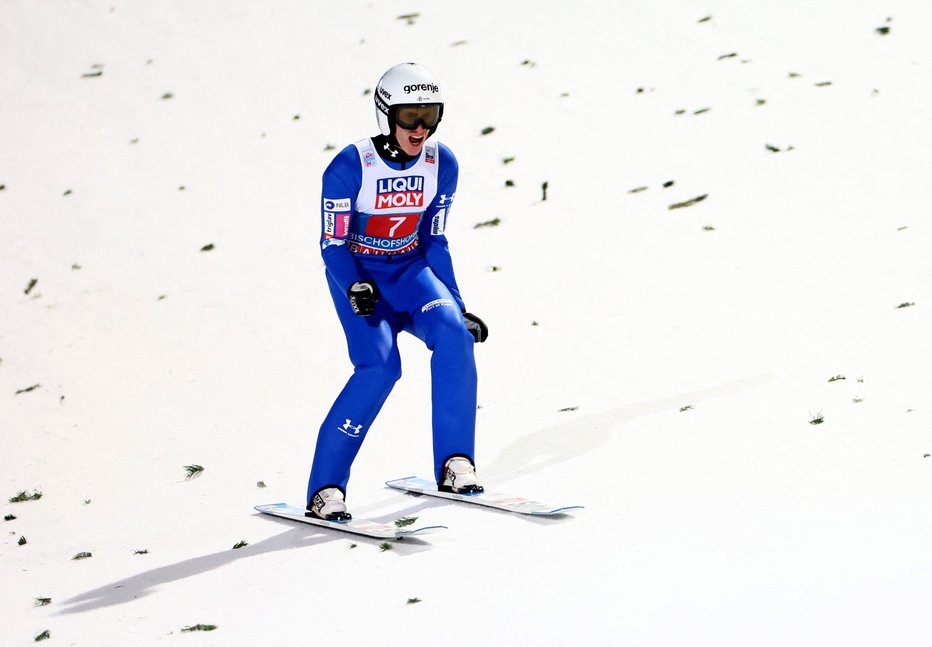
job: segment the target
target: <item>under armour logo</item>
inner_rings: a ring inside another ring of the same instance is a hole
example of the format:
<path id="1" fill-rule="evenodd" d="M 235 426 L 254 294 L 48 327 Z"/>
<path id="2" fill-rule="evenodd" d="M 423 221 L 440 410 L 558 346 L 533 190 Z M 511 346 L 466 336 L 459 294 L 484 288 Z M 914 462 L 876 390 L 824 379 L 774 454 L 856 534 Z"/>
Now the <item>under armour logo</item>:
<path id="1" fill-rule="evenodd" d="M 384 150 L 388 151 L 392 158 L 396 157 L 398 155 L 398 151 L 391 146 L 387 141 L 384 146 Z"/>
<path id="2" fill-rule="evenodd" d="M 441 194 L 439 197 L 439 205 L 444 205 L 448 202 L 452 202 L 455 196 L 455 193 L 449 196 L 449 197 L 445 194 Z"/>
<path id="3" fill-rule="evenodd" d="M 346 419 L 345 423 L 340 427 L 338 427 L 338 430 L 347 435 L 351 437 L 356 438 L 360 437 L 363 426 L 362 424 L 354 426 L 350 419 Z"/>

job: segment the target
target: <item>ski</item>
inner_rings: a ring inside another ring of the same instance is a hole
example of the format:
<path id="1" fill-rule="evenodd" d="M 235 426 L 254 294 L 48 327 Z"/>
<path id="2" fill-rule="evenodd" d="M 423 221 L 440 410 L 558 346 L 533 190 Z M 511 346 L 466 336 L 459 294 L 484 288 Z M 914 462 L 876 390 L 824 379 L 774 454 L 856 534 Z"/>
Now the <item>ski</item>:
<path id="1" fill-rule="evenodd" d="M 445 530 L 446 526 L 439 525 L 421 526 L 408 526 L 363 519 L 355 519 L 344 522 L 329 521 L 313 517 L 305 516 L 306 509 L 282 503 L 258 505 L 253 508 L 261 513 L 277 517 L 348 533 L 379 539 L 392 539 L 401 540 L 408 537 L 437 532 Z"/>
<path id="2" fill-rule="evenodd" d="M 488 490 L 477 494 L 458 494 L 439 491 L 436 484 L 432 481 L 415 477 L 408 477 L 387 481 L 386 485 L 391 488 L 413 494 L 420 494 L 468 503 L 510 512 L 535 516 L 549 516 L 560 515 L 570 510 L 579 509 L 585 507 L 578 505 L 555 506 L 502 492 Z"/>

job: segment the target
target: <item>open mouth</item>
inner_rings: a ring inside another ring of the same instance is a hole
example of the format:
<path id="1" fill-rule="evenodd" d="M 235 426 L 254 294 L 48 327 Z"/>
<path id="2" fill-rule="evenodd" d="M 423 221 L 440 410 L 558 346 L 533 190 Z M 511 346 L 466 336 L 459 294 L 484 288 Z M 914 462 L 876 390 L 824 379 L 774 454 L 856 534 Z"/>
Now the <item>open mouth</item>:
<path id="1" fill-rule="evenodd" d="M 424 136 L 419 136 L 409 135 L 408 140 L 411 145 L 416 147 L 421 145 L 424 142 L 425 138 Z"/>

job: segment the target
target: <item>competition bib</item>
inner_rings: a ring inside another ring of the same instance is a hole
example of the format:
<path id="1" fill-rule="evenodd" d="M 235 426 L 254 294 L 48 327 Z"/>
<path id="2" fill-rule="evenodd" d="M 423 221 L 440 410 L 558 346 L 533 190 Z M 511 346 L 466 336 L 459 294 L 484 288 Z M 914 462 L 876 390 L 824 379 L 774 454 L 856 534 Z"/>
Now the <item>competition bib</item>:
<path id="1" fill-rule="evenodd" d="M 362 165 L 362 183 L 356 199 L 356 210 L 346 236 L 346 244 L 352 253 L 377 255 L 400 254 L 414 250 L 418 244 L 418 228 L 423 215 L 437 193 L 437 145 L 433 142 L 426 142 L 420 158 L 410 167 L 400 171 L 391 168 L 377 155 L 370 138 L 355 143 Z"/>

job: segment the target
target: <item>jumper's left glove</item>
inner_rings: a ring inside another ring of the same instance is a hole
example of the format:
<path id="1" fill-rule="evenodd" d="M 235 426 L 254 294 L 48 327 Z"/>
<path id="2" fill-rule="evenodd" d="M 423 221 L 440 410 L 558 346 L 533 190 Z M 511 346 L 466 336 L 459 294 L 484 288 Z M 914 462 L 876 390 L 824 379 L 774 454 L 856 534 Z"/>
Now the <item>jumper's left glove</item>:
<path id="1" fill-rule="evenodd" d="M 463 313 L 464 322 L 467 329 L 473 336 L 476 343 L 484 342 L 488 336 L 488 327 L 480 318 L 473 314 L 464 311 Z"/>
<path id="2" fill-rule="evenodd" d="M 367 316 L 372 314 L 375 309 L 375 305 L 380 299 L 380 292 L 377 286 L 373 280 L 364 280 L 352 284 L 349 289 L 347 295 L 354 314 L 361 316 Z"/>

